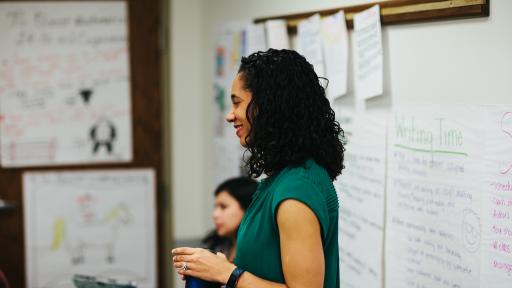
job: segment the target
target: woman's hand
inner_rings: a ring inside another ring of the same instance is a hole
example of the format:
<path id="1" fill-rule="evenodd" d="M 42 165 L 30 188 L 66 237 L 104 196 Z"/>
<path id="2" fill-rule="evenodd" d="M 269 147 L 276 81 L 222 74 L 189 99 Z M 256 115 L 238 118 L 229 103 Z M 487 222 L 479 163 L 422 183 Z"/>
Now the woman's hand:
<path id="1" fill-rule="evenodd" d="M 226 284 L 232 272 L 236 266 L 228 261 L 225 255 L 221 253 L 215 254 L 205 249 L 199 248 L 180 247 L 172 250 L 172 255 L 173 265 L 177 270 L 178 274 L 185 276 L 190 276 L 213 282 L 218 282 L 222 284 Z"/>

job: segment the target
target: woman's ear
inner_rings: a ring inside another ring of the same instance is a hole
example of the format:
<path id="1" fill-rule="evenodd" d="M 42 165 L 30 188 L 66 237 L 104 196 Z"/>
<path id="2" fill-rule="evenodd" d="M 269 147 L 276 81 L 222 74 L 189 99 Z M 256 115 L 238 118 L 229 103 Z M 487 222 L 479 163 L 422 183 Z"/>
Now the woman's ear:
<path id="1" fill-rule="evenodd" d="M 258 109 L 256 104 L 254 103 L 254 99 L 251 99 L 247 107 L 246 112 L 246 117 L 251 125 L 252 125 L 254 119 L 258 113 Z"/>

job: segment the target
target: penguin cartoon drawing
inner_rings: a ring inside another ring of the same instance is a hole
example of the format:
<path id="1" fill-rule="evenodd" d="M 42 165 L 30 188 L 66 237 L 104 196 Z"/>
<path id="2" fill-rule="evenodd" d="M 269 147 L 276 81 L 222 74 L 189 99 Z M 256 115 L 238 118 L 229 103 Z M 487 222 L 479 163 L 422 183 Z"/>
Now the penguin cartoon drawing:
<path id="1" fill-rule="evenodd" d="M 116 128 L 111 120 L 105 119 L 101 119 L 94 124 L 90 130 L 90 138 L 93 144 L 92 148 L 92 152 L 95 156 L 101 150 L 103 146 L 108 154 L 112 154 L 114 148 L 113 146 L 116 139 Z"/>

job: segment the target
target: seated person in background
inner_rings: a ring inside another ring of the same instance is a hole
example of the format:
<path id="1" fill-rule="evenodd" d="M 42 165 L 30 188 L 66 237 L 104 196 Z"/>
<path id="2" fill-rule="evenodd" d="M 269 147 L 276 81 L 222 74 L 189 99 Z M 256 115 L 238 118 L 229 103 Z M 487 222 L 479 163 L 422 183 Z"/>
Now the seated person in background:
<path id="1" fill-rule="evenodd" d="M 239 225 L 243 217 L 246 210 L 251 202 L 254 193 L 257 187 L 257 182 L 251 178 L 245 177 L 238 177 L 229 179 L 219 185 L 214 192 L 215 198 L 215 204 L 212 216 L 215 225 L 215 229 L 210 232 L 202 241 L 206 248 L 225 254 L 232 263 L 235 256 L 236 246 L 236 239 Z"/>

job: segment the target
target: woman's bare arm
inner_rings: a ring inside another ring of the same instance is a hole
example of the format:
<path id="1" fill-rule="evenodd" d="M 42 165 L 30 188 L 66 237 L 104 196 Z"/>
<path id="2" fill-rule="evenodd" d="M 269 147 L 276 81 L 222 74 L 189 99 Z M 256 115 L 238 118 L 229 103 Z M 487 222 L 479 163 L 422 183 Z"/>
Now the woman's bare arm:
<path id="1" fill-rule="evenodd" d="M 323 288 L 324 274 L 324 257 L 322 245 L 320 225 L 317 218 L 311 209 L 301 202 L 294 200 L 284 200 L 278 208 L 277 217 L 277 222 L 279 229 L 282 267 L 285 278 L 286 285 L 265 280 L 247 272 L 243 273 L 239 279 L 236 288 Z M 229 277 L 235 266 L 227 260 L 224 255 L 216 255 L 204 249 L 182 247 L 173 250 L 173 258 L 174 266 L 178 269 L 178 273 L 182 275 L 188 275 L 210 281 L 214 281 L 226 284 Z M 185 261 L 188 265 L 189 270 L 179 270 Z"/>
<path id="2" fill-rule="evenodd" d="M 237 288 L 272 288 L 276 287 L 303 288 L 319 288 L 323 287 L 325 265 L 321 235 L 321 229 L 318 219 L 310 208 L 301 202 L 294 200 L 284 200 L 278 208 L 277 217 L 277 221 L 279 229 L 281 252 L 281 257 L 283 272 L 285 277 L 286 285 L 270 282 L 255 276 L 250 273 L 246 272 L 240 277 Z"/>

